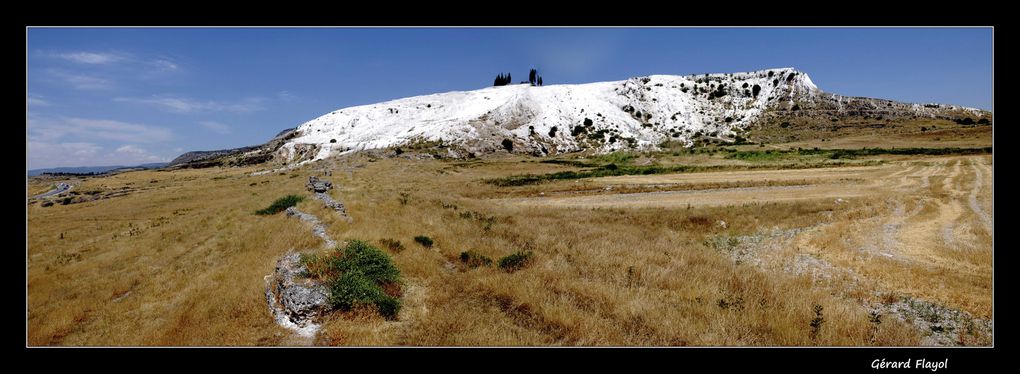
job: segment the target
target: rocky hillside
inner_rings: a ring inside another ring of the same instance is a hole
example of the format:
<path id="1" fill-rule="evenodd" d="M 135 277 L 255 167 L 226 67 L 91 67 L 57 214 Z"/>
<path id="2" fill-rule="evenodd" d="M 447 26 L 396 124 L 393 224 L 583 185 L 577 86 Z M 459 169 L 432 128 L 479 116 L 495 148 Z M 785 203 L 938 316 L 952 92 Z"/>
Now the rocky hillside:
<path id="1" fill-rule="evenodd" d="M 790 67 L 742 73 L 679 76 L 655 75 L 619 81 L 572 85 L 533 86 L 522 84 L 411 97 L 374 104 L 339 109 L 302 124 L 292 131 L 285 131 L 265 145 L 222 151 L 187 153 L 170 165 L 242 165 L 275 159 L 283 163 L 300 163 L 365 149 L 443 149 L 441 156 L 465 157 L 502 152 L 522 153 L 540 156 L 587 150 L 601 153 L 624 149 L 655 149 L 665 142 L 689 146 L 704 142 L 739 142 L 749 129 L 757 126 L 797 124 L 794 129 L 819 123 L 831 124 L 851 117 L 861 121 L 919 118 L 952 120 L 989 121 L 991 116 L 987 111 L 942 104 L 910 104 L 878 99 L 842 96 L 821 91 L 806 74 Z"/>
<path id="2" fill-rule="evenodd" d="M 653 149 L 667 140 L 690 146 L 698 139 L 713 138 L 722 141 L 735 141 L 741 132 L 767 118 L 795 116 L 861 116 L 953 118 L 987 116 L 987 112 L 951 105 L 899 103 L 885 100 L 839 96 L 821 91 L 806 74 L 790 67 L 743 73 L 680 76 L 654 75 L 613 82 L 535 87 L 524 84 L 412 97 L 375 104 L 339 109 L 300 125 L 294 138 L 285 143 L 277 153 L 285 160 L 321 159 L 332 155 L 356 150 L 446 143 L 451 157 L 504 151 L 533 154 L 538 156 L 591 149 L 599 153 L 628 148 Z"/>
<path id="3" fill-rule="evenodd" d="M 285 142 L 296 135 L 295 128 L 291 128 L 282 131 L 265 144 L 232 149 L 208 151 L 193 151 L 182 154 L 167 164 L 167 168 L 198 168 L 218 166 L 239 166 L 263 163 L 273 159 L 275 153 Z"/>

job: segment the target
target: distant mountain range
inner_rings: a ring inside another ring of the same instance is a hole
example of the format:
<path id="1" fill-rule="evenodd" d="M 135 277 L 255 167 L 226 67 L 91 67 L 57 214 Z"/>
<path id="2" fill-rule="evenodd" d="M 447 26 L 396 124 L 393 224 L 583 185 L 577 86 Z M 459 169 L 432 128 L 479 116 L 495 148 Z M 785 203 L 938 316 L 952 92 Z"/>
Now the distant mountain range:
<path id="1" fill-rule="evenodd" d="M 121 165 L 111 166 L 68 167 L 63 167 L 39 169 L 30 169 L 27 173 L 28 176 L 37 176 L 46 173 L 67 173 L 71 174 L 104 173 L 121 169 L 156 169 L 164 167 L 168 164 L 166 163 L 150 163 L 133 166 L 125 166 Z"/>

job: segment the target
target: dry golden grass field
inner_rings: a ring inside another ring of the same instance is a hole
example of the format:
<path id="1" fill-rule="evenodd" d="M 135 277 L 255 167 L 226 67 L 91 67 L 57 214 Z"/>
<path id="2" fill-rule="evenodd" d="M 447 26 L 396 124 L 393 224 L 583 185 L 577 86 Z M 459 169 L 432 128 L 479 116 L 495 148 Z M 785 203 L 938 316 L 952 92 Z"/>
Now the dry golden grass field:
<path id="1" fill-rule="evenodd" d="M 80 196 L 112 194 L 110 198 L 44 207 L 34 200 L 28 207 L 28 344 L 87 346 L 164 345 L 238 346 L 319 345 L 502 346 L 506 345 L 803 346 L 991 345 L 992 311 L 992 159 L 989 153 L 928 155 L 880 154 L 838 158 L 806 153 L 763 153 L 772 147 L 742 146 L 743 155 L 723 150 L 557 158 L 569 163 L 549 163 L 539 158 L 508 156 L 477 160 L 417 160 L 361 154 L 252 177 L 253 167 L 129 172 L 106 177 L 29 179 L 28 196 L 43 192 L 59 181 L 69 181 Z M 307 198 L 296 207 L 323 220 L 332 239 L 362 239 L 386 250 L 402 274 L 402 309 L 392 321 L 366 309 L 328 314 L 312 339 L 297 339 L 292 331 L 276 324 L 266 304 L 264 278 L 286 252 L 321 253 L 322 241 L 311 234 L 310 225 L 282 214 L 262 216 L 253 213 L 287 194 L 311 196 L 303 187 L 309 175 L 332 171 L 333 197 L 342 200 L 353 220 L 349 223 L 314 199 Z M 586 170 L 585 162 L 633 167 L 696 165 L 712 168 L 682 172 L 555 179 L 505 186 L 491 181 L 522 175 Z M 533 261 L 519 271 L 508 272 L 495 265 L 471 267 L 460 260 L 466 250 L 497 259 L 518 251 L 533 251 Z M 772 145 L 780 148 L 861 148 L 853 141 Z M 991 147 L 990 126 L 979 140 L 963 139 L 942 147 Z M 399 240 L 404 250 L 387 250 L 381 239 Z M 412 239 L 422 234 L 436 242 L 427 249 Z"/>

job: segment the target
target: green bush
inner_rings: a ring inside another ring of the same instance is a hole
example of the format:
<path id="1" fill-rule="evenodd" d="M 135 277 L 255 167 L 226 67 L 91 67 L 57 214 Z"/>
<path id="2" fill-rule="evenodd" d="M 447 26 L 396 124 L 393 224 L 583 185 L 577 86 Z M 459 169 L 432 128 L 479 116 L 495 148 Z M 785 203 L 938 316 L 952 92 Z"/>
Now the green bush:
<path id="1" fill-rule="evenodd" d="M 521 269 L 530 264 L 534 254 L 530 251 L 520 251 L 501 258 L 498 263 L 499 267 L 509 272 L 513 272 Z"/>
<path id="2" fill-rule="evenodd" d="M 329 260 L 329 266 L 332 270 L 343 273 L 360 272 L 376 283 L 383 282 L 396 282 L 399 278 L 400 274 L 398 269 L 393 265 L 390 257 L 380 250 L 363 241 L 357 240 L 353 240 L 344 248 L 339 256 L 332 256 Z"/>
<path id="3" fill-rule="evenodd" d="M 416 242 L 427 248 L 431 248 L 433 244 L 434 243 L 432 239 L 427 236 L 421 235 L 414 237 L 415 242 Z"/>
<path id="4" fill-rule="evenodd" d="M 395 318 L 400 308 L 400 302 L 395 298 L 384 293 L 380 286 L 374 283 L 366 276 L 358 272 L 348 272 L 329 283 L 329 303 L 331 307 L 342 310 L 349 310 L 360 305 L 375 305 L 380 314 L 390 319 Z"/>
<path id="5" fill-rule="evenodd" d="M 385 317 L 391 319 L 395 319 L 401 307 L 401 302 L 396 298 L 386 295 L 375 300 L 375 304 L 379 313 Z"/>
<path id="6" fill-rule="evenodd" d="M 492 259 L 488 257 L 474 251 L 467 251 L 460 254 L 460 260 L 472 268 L 482 266 L 490 266 L 492 263 Z"/>
<path id="7" fill-rule="evenodd" d="M 363 241 L 353 240 L 345 248 L 338 247 L 329 256 L 302 255 L 301 263 L 307 267 L 309 275 L 317 276 L 323 279 L 329 292 L 328 303 L 332 309 L 349 310 L 360 305 L 374 305 L 380 314 L 388 318 L 395 318 L 401 306 L 399 299 L 385 292 L 383 286 L 399 284 L 400 272 L 385 253 Z"/>
<path id="8" fill-rule="evenodd" d="M 256 215 L 270 215 L 278 213 L 283 211 L 290 207 L 296 206 L 298 202 L 302 201 L 304 198 L 300 196 L 294 195 L 289 195 L 282 198 L 278 199 L 272 204 L 267 208 L 256 211 Z"/>

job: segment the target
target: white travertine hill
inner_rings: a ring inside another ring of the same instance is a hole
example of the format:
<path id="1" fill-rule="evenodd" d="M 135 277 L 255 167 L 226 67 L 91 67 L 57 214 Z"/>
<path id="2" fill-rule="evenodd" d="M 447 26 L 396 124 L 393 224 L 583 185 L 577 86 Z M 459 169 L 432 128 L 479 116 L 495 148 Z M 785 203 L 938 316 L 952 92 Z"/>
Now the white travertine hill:
<path id="1" fill-rule="evenodd" d="M 667 140 L 690 145 L 698 135 L 725 138 L 752 124 L 769 108 L 799 102 L 831 101 L 835 97 L 818 89 L 807 75 L 792 68 L 782 68 L 731 74 L 704 74 L 684 76 L 654 75 L 621 81 L 566 85 L 533 86 L 521 84 L 411 97 L 374 104 L 339 109 L 300 125 L 296 135 L 276 152 L 286 160 L 317 160 L 346 152 L 403 145 L 420 141 L 442 141 L 466 152 L 477 153 L 504 151 L 504 143 L 512 143 L 513 152 L 545 155 L 589 149 L 602 153 L 625 148 L 650 149 Z"/>

